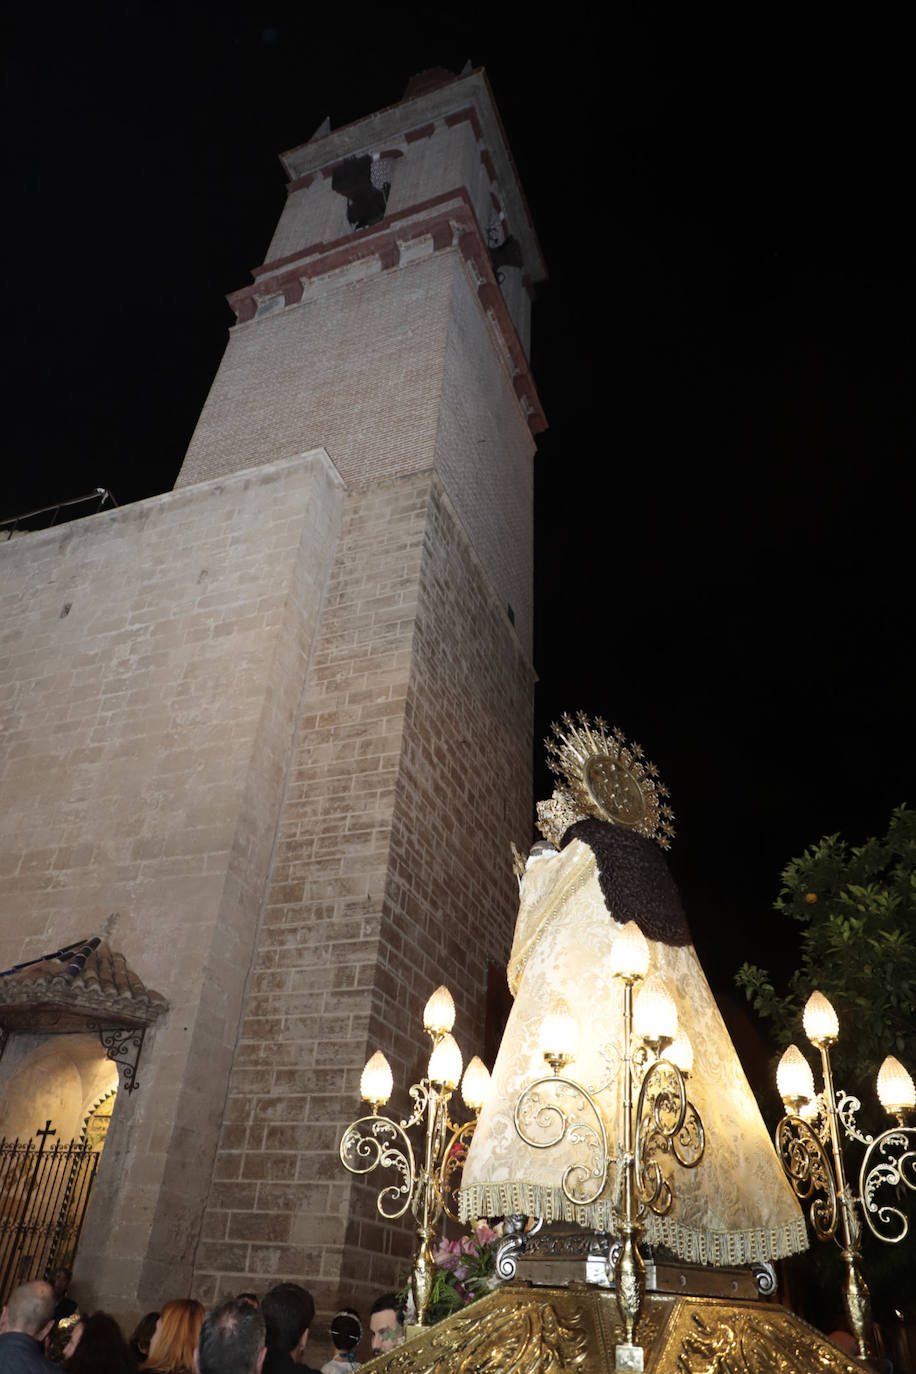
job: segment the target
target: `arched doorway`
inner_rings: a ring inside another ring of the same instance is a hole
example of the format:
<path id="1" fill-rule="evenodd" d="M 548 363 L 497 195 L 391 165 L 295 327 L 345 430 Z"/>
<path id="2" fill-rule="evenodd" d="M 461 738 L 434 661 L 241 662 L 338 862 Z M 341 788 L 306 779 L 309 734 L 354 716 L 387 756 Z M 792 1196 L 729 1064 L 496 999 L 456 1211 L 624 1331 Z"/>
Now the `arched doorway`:
<path id="1" fill-rule="evenodd" d="M 18 1282 L 49 1275 L 58 1265 L 72 1266 L 119 1088 L 128 1095 L 138 1087 L 136 1074 L 146 1028 L 168 1008 L 164 998 L 144 985 L 120 953 L 112 951 L 101 936 L 92 936 L 0 974 L 0 1304 Z"/>
<path id="2" fill-rule="evenodd" d="M 117 1094 L 119 1070 L 108 1060 L 97 1038 L 87 1034 L 42 1037 L 33 1048 L 28 1043 L 37 1037 L 24 1037 L 11 1056 L 17 1060 L 6 1078 L 0 1103 L 0 1293 L 4 1298 L 19 1281 L 48 1276 L 60 1265 L 72 1266 Z"/>

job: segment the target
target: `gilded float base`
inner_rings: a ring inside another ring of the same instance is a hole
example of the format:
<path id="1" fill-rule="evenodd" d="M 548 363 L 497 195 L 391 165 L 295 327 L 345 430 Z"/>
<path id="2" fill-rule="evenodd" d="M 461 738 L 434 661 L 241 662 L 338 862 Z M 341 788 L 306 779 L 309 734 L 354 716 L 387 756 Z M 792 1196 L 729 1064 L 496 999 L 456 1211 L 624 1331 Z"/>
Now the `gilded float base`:
<path id="1" fill-rule="evenodd" d="M 550 1288 L 509 1282 L 470 1308 L 414 1335 L 398 1348 L 361 1366 L 369 1374 L 564 1374 L 603 1374 L 616 1368 L 616 1347 L 624 1338 L 613 1292 L 587 1284 Z M 648 1292 L 636 1338 L 644 1352 L 645 1374 L 862 1374 L 863 1365 L 847 1357 L 813 1328 L 787 1310 L 775 1304 Z"/>

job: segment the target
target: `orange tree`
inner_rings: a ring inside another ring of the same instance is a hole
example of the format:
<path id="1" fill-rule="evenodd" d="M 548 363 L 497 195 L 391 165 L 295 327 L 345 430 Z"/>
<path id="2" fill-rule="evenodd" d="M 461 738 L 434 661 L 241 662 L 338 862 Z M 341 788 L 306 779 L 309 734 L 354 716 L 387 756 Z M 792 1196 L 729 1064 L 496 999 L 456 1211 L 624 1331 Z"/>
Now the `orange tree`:
<path id="1" fill-rule="evenodd" d="M 861 1099 L 860 1129 L 876 1134 L 892 1124 L 877 1103 L 874 1078 L 885 1055 L 895 1054 L 916 1078 L 916 813 L 902 806 L 893 811 L 886 836 L 870 838 L 856 848 L 835 834 L 822 839 L 785 867 L 774 908 L 792 917 L 799 925 L 797 968 L 784 989 L 778 991 L 768 971 L 745 962 L 735 979 L 759 1014 L 771 1021 L 773 1037 L 781 1048 L 794 1041 L 810 1059 L 819 1082 L 818 1054 L 807 1044 L 800 1019 L 809 993 L 818 988 L 832 1001 L 840 1020 L 840 1037 L 831 1054 L 837 1085 Z M 865 1266 L 877 1312 L 910 1306 L 916 1293 L 916 1193 L 904 1192 L 900 1200 L 911 1216 L 910 1233 L 900 1245 L 880 1245 L 866 1232 Z M 856 1178 L 862 1148 L 849 1144 L 846 1159 L 850 1179 Z"/>

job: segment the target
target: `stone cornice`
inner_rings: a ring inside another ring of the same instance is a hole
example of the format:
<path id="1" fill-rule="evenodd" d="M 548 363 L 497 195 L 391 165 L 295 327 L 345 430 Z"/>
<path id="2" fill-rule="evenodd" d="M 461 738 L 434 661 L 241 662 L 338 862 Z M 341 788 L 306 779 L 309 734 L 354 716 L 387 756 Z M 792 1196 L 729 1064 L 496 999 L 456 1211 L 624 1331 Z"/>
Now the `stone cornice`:
<path id="1" fill-rule="evenodd" d="M 318 243 L 255 270 L 253 284 L 226 296 L 241 326 L 257 321 L 259 310 L 265 315 L 300 304 L 308 287 L 320 279 L 349 269 L 348 280 L 394 269 L 440 252 L 459 250 L 471 274 L 480 306 L 486 315 L 512 379 L 513 386 L 533 434 L 547 427 L 528 361 L 492 270 L 486 243 L 466 191 L 460 187 L 383 220 L 371 229 L 326 243 Z"/>

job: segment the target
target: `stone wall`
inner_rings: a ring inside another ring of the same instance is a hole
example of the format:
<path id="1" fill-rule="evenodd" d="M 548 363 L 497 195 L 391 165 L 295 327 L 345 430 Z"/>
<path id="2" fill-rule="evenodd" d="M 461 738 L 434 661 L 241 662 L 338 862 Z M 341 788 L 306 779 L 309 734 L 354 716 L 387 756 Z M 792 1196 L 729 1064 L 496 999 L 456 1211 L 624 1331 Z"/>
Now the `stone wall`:
<path id="1" fill-rule="evenodd" d="M 0 966 L 6 967 L 102 930 L 110 913 L 109 935 L 144 981 L 167 996 L 171 1009 L 147 1037 L 135 1094 L 120 1093 L 81 1247 L 78 1269 L 83 1299 L 132 1314 L 189 1288 L 191 1259 L 207 1192 L 288 762 L 289 747 L 338 528 L 342 483 L 324 454 L 313 454 L 13 540 L 0 548 L 0 698 L 3 704 L 0 780 L 6 802 L 0 822 Z"/>
<path id="2" fill-rule="evenodd" d="M 402 1274 L 413 1242 L 408 1224 L 384 1225 L 375 1212 L 375 1191 L 345 1174 L 336 1153 L 344 1125 L 359 1112 L 358 1079 L 369 1052 L 383 1046 L 402 1085 L 425 1072 L 420 1015 L 428 995 L 441 980 L 450 983 L 460 1008 L 457 1029 L 467 1056 L 482 1050 L 487 962 L 506 959 L 515 907 L 515 886 L 508 867 L 509 839 L 524 843 L 529 833 L 531 669 L 439 482 L 427 472 L 350 494 L 292 766 L 259 945 L 195 1277 L 195 1290 L 208 1298 L 283 1278 L 305 1279 L 325 1311 L 344 1300 L 368 1301 Z"/>

